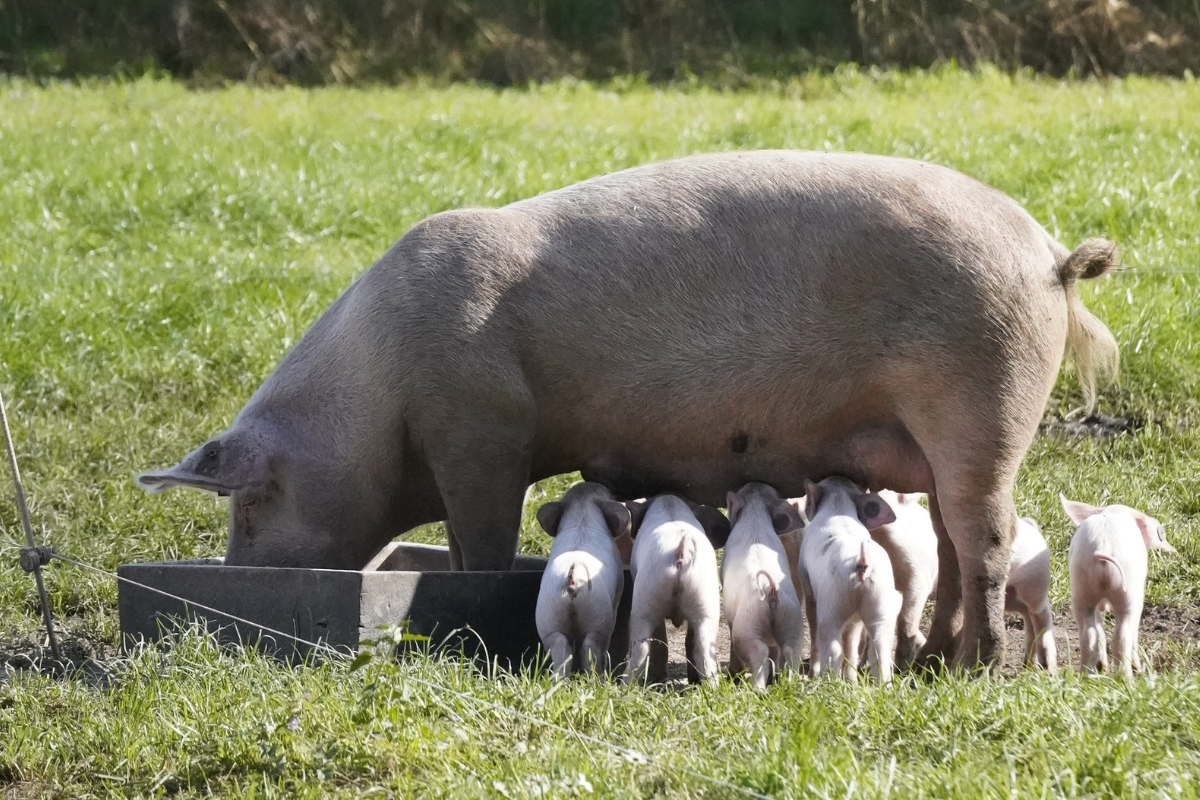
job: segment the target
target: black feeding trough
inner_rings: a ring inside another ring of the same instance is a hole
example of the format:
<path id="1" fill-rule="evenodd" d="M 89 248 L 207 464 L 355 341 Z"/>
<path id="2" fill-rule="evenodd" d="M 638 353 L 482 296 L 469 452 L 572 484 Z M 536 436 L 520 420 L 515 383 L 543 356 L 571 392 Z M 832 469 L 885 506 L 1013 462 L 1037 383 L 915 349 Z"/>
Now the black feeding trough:
<path id="1" fill-rule="evenodd" d="M 381 628 L 405 623 L 409 632 L 429 637 L 429 646 L 493 660 L 509 669 L 538 659 L 540 643 L 535 624 L 535 609 L 545 558 L 519 555 L 510 571 L 452 572 L 445 547 L 396 542 L 389 544 L 361 571 L 317 569 L 226 566 L 218 559 L 130 564 L 119 567 L 118 576 L 137 583 L 119 582 L 120 626 L 124 645 L 158 641 L 182 620 L 200 621 L 224 642 L 256 644 L 261 650 L 288 660 L 308 655 L 313 641 L 353 654 L 364 641 L 381 637 Z M 623 662 L 627 653 L 632 581 L 628 573 L 610 650 L 614 666 Z M 666 645 L 654 648 L 651 679 L 666 680 Z M 190 604 L 152 590 L 156 589 L 184 599 Z M 278 636 L 274 630 L 297 638 Z"/>

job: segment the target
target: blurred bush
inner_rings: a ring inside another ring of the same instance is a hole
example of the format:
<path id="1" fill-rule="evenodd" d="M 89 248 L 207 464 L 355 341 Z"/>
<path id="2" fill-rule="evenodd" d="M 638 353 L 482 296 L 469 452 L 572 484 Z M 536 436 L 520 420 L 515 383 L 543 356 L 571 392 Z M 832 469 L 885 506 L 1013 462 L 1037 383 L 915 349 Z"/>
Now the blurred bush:
<path id="1" fill-rule="evenodd" d="M 393 82 L 419 75 L 510 85 L 571 75 L 592 80 L 632 74 L 660 81 L 692 76 L 734 84 L 754 76 L 781 77 L 846 61 L 889 66 L 927 66 L 952 59 L 967 66 L 984 60 L 1005 68 L 1027 67 L 1057 75 L 1181 74 L 1200 65 L 1200 0 L 839 0 L 0 0 L 0 71 L 37 77 L 130 74 L 163 70 L 201 85 L 232 80 L 305 84 Z"/>

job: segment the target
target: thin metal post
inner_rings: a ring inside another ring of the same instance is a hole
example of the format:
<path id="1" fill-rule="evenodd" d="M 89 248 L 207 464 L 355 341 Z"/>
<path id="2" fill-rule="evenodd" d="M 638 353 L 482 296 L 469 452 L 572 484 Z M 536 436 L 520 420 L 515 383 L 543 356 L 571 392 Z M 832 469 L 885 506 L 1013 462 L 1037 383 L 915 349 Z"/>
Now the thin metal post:
<path id="1" fill-rule="evenodd" d="M 37 544 L 34 537 L 8 422 L 2 395 L 0 393 L 0 417 L 10 466 L 14 483 L 18 508 L 27 542 L 29 548 L 36 548 Z M 52 617 L 48 598 L 44 583 L 40 565 L 33 570 L 39 595 L 42 612 L 48 635 L 51 651 L 55 659 L 61 664 L 62 659 Z"/>

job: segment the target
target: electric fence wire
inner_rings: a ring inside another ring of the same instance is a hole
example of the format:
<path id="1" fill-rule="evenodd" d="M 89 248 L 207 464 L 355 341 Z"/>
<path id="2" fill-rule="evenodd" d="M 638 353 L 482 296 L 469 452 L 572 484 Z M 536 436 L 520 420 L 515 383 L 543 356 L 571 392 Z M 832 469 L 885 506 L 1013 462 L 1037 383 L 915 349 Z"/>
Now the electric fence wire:
<path id="1" fill-rule="evenodd" d="M 405 680 L 418 684 L 432 691 L 448 694 L 460 700 L 504 714 L 532 725 L 543 727 L 576 738 L 585 743 L 609 750 L 631 763 L 639 765 L 651 765 L 652 759 L 644 753 L 534 716 L 413 675 L 405 675 Z M 354 655 L 322 642 L 315 642 L 262 624 L 131 579 L 55 551 L 52 558 L 168 598 L 200 610 L 220 616 L 272 635 L 282 637 L 339 659 L 350 660 Z M 769 796 L 683 766 L 680 771 L 693 778 L 758 800 L 772 800 Z M 16 542 L 0 540 L 0 544 L 6 544 L 20 549 Z"/>

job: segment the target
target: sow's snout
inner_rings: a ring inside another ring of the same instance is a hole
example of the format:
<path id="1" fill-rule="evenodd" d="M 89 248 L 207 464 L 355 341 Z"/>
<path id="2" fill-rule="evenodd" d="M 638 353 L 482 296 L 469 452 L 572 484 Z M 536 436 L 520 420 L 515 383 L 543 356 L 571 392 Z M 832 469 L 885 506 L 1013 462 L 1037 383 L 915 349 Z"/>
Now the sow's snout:
<path id="1" fill-rule="evenodd" d="M 235 491 L 246 489 L 261 483 L 265 479 L 267 457 L 260 437 L 238 432 L 227 432 L 191 452 L 175 465 L 166 469 L 141 473 L 134 479 L 137 485 L 151 493 L 158 493 L 174 487 L 184 487 L 210 491 L 225 496 Z"/>

